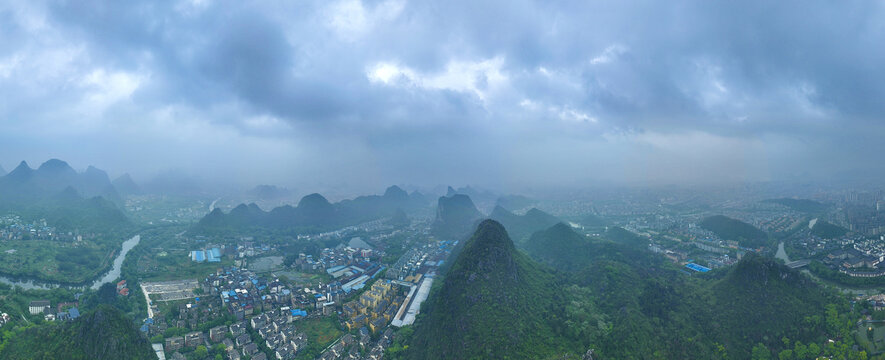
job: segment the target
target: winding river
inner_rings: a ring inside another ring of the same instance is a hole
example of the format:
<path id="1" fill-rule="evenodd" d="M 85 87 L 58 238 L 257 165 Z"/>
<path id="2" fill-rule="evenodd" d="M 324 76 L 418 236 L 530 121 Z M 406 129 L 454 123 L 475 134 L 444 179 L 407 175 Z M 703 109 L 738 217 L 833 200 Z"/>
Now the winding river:
<path id="1" fill-rule="evenodd" d="M 112 268 L 106 273 L 96 279 L 89 288 L 93 289 L 97 289 L 105 283 L 114 282 L 120 275 L 123 261 L 130 250 L 136 246 L 140 241 L 140 235 L 136 235 L 122 243 L 122 250 L 114 259 Z M 52 282 L 28 280 L 14 280 L 0 275 L 0 283 L 3 283 L 15 286 L 19 286 L 25 289 L 43 289 L 43 290 L 61 287 L 66 287 L 74 289 L 81 288 L 85 288 L 85 286 L 74 286 Z"/>
<path id="2" fill-rule="evenodd" d="M 816 280 L 836 288 L 844 293 L 856 295 L 867 295 L 880 292 L 874 287 L 860 288 L 847 286 L 823 280 L 811 273 L 807 268 L 803 268 L 801 271 Z M 786 253 L 784 247 L 784 243 L 780 241 L 775 257 L 784 260 L 786 264 L 790 262 L 789 256 Z"/>

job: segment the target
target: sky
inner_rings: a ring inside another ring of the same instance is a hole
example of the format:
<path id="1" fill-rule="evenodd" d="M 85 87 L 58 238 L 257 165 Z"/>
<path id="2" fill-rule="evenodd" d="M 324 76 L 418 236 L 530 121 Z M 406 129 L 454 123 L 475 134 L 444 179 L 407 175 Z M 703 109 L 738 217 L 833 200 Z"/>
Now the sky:
<path id="1" fill-rule="evenodd" d="M 114 175 L 129 173 L 138 181 L 172 170 L 236 185 L 275 184 L 294 188 L 376 190 L 390 184 L 468 184 L 505 189 L 537 187 L 579 187 L 588 184 L 688 184 L 885 176 L 881 159 L 885 145 L 885 2 L 873 1 L 501 1 L 328 0 L 320 1 L 34 1 L 0 1 L 0 164 L 8 171 L 25 159 L 33 168 L 49 158 L 61 158 L 80 170 L 92 164 Z"/>

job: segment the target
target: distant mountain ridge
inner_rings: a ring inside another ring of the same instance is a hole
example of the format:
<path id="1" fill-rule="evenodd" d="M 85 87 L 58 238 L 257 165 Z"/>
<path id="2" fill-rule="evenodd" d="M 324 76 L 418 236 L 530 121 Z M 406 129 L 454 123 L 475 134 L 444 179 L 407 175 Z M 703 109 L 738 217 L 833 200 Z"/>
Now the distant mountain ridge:
<path id="1" fill-rule="evenodd" d="M 91 166 L 84 173 L 78 173 L 65 162 L 57 159 L 51 159 L 36 169 L 31 169 L 24 160 L 11 172 L 0 178 L 0 211 L 5 212 L 13 211 L 28 218 L 38 219 L 43 218 L 61 229 L 68 230 L 74 229 L 104 231 L 111 227 L 128 226 L 129 222 L 124 213 L 120 209 L 123 200 L 116 191 L 105 172 Z"/>
<path id="2" fill-rule="evenodd" d="M 117 204 L 122 204 L 122 200 L 105 172 L 90 165 L 84 173 L 78 173 L 65 162 L 57 159 L 50 159 L 42 164 L 36 170 L 31 168 L 24 160 L 11 172 L 0 178 L 0 196 L 10 201 L 36 201 L 61 192 L 69 187 L 75 189 L 81 196 L 88 197 L 100 196 Z"/>
<path id="3" fill-rule="evenodd" d="M 138 195 L 142 193 L 141 189 L 135 182 L 127 172 L 112 181 L 112 184 L 117 190 L 120 194 L 125 196 L 130 195 Z"/>
<path id="4" fill-rule="evenodd" d="M 551 215 L 536 208 L 532 208 L 523 215 L 517 215 L 500 206 L 496 206 L 488 217 L 502 224 L 507 230 L 511 237 L 517 244 L 521 244 L 530 237 L 533 233 L 550 227 L 562 221 Z"/>
<path id="5" fill-rule="evenodd" d="M 323 196 L 315 193 L 303 197 L 295 207 L 288 205 L 275 208 L 270 211 L 265 211 L 255 204 L 240 204 L 226 214 L 217 208 L 200 220 L 194 228 L 196 232 L 207 233 L 222 231 L 244 231 L 257 228 L 266 228 L 278 230 L 305 231 L 305 232 L 330 230 L 359 223 L 397 215 L 397 210 L 411 210 L 422 205 L 397 186 L 390 186 L 382 196 L 362 196 L 332 204 Z"/>
<path id="6" fill-rule="evenodd" d="M 435 219 L 432 225 L 432 232 L 435 236 L 447 239 L 459 239 L 468 235 L 474 230 L 474 227 L 483 216 L 476 207 L 469 196 L 462 194 L 452 194 L 454 195 L 439 197 L 437 204 L 437 210 Z"/>
<path id="7" fill-rule="evenodd" d="M 496 206 L 500 206 L 507 209 L 519 210 L 528 207 L 532 206 L 538 203 L 538 201 L 525 196 L 519 195 L 506 195 L 499 197 L 496 201 Z"/>

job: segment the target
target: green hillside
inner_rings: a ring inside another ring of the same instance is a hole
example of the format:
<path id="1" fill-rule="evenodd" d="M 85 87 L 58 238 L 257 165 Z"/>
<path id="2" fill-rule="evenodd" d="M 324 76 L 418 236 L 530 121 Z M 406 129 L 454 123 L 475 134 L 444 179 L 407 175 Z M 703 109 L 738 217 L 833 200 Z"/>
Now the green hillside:
<path id="1" fill-rule="evenodd" d="M 825 290 L 806 276 L 772 259 L 750 253 L 732 268 L 724 278 L 709 284 L 710 296 L 708 303 L 712 312 L 709 330 L 716 340 L 730 349 L 730 353 L 749 353 L 753 344 L 763 343 L 772 348 L 777 347 L 781 338 L 800 339 L 805 342 L 823 339 L 828 333 L 828 326 L 824 318 L 827 314 L 827 305 L 831 303 L 845 306 L 844 300 L 835 298 L 834 294 Z M 840 335 L 836 325 L 831 323 L 830 336 Z"/>
<path id="2" fill-rule="evenodd" d="M 610 227 L 602 236 L 606 239 L 614 242 L 636 247 L 641 247 L 644 249 L 648 245 L 648 241 L 644 238 L 630 231 L 620 227 Z"/>
<path id="3" fill-rule="evenodd" d="M 751 248 L 755 248 L 768 245 L 768 241 L 766 233 L 751 225 L 744 222 L 721 215 L 717 215 L 704 218 L 699 225 L 703 228 L 713 232 L 722 239 L 738 241 L 741 246 Z"/>
<path id="4" fill-rule="evenodd" d="M 593 359 L 679 359 L 688 358 L 723 359 L 778 358 L 780 352 L 797 353 L 792 359 L 810 359 L 820 356 L 849 359 L 864 359 L 861 350 L 853 350 L 852 321 L 860 316 L 843 297 L 773 259 L 749 253 L 735 266 L 705 274 L 689 275 L 636 242 L 619 242 L 582 236 L 563 223 L 535 233 L 525 247 L 530 256 L 559 271 L 549 274 L 515 251 L 502 228 L 494 221 L 485 221 L 465 246 L 439 288 L 433 291 L 414 328 L 415 332 L 408 343 L 407 358 L 580 358 L 592 349 Z"/>
<path id="5" fill-rule="evenodd" d="M 840 226 L 818 219 L 815 223 L 811 230 L 812 233 L 817 236 L 825 239 L 829 239 L 838 238 L 845 235 L 848 231 L 848 230 Z"/>
<path id="6" fill-rule="evenodd" d="M 131 320 L 126 318 L 124 314 L 115 308 L 104 305 L 72 322 L 52 323 L 28 328 L 18 332 L 4 342 L 4 346 L 0 351 L 0 359 L 70 359 L 74 360 L 127 359 L 157 359 L 148 341 L 140 335 Z"/>
<path id="7" fill-rule="evenodd" d="M 523 215 L 517 215 L 500 206 L 496 206 L 490 215 L 489 218 L 502 224 L 516 244 L 520 245 L 531 236 L 534 232 L 545 229 L 560 222 L 558 218 L 535 208 L 530 209 Z"/>
<path id="8" fill-rule="evenodd" d="M 652 265 L 660 263 L 663 259 L 646 250 L 647 243 L 643 239 L 628 231 L 621 228 L 612 228 L 613 232 L 610 237 L 601 238 L 591 238 L 576 232 L 568 225 L 560 223 L 547 229 L 534 233 L 526 243 L 525 249 L 532 258 L 556 269 L 563 271 L 581 271 L 595 261 L 608 260 L 614 260 L 621 263 L 646 267 Z"/>
<path id="9" fill-rule="evenodd" d="M 525 249 L 532 257 L 541 262 L 561 270 L 575 269 L 588 263 L 593 256 L 598 255 L 598 246 L 594 246 L 586 236 L 576 233 L 567 225 L 562 222 L 547 229 L 534 233 L 526 243 Z"/>
<path id="10" fill-rule="evenodd" d="M 517 251 L 502 225 L 492 220 L 484 220 L 478 227 L 474 235 L 467 242 L 443 280 L 443 284 L 424 306 L 406 358 L 416 359 L 527 358 L 543 358 L 561 352 L 563 339 L 554 335 L 554 324 L 561 324 L 558 307 L 560 302 L 553 276 Z"/>

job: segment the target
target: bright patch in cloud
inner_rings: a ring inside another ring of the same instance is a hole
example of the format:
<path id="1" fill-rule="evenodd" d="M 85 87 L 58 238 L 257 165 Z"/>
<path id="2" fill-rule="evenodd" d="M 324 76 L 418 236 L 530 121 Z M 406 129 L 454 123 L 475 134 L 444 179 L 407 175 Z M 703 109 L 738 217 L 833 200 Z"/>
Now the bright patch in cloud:
<path id="1" fill-rule="evenodd" d="M 429 89 L 448 90 L 474 94 L 482 100 L 486 100 L 489 94 L 502 87 L 507 82 L 508 76 L 501 70 L 505 60 L 501 56 L 481 61 L 450 61 L 446 66 L 444 71 L 436 73 L 420 73 L 410 68 L 391 63 L 383 62 L 375 64 L 366 71 L 366 76 L 370 81 L 387 85 L 411 85 L 421 88 Z"/>
<path id="2" fill-rule="evenodd" d="M 627 51 L 627 48 L 623 46 L 618 44 L 613 45 L 609 46 L 600 54 L 590 60 L 591 65 L 599 65 L 609 63 L 617 59 L 621 55 Z"/>
<path id="3" fill-rule="evenodd" d="M 140 77 L 136 75 L 124 72 L 108 72 L 103 69 L 99 69 L 93 71 L 85 76 L 82 81 L 83 86 L 88 89 L 86 99 L 91 103 L 101 108 L 103 108 L 118 101 L 129 97 L 138 87 L 141 81 Z"/>

